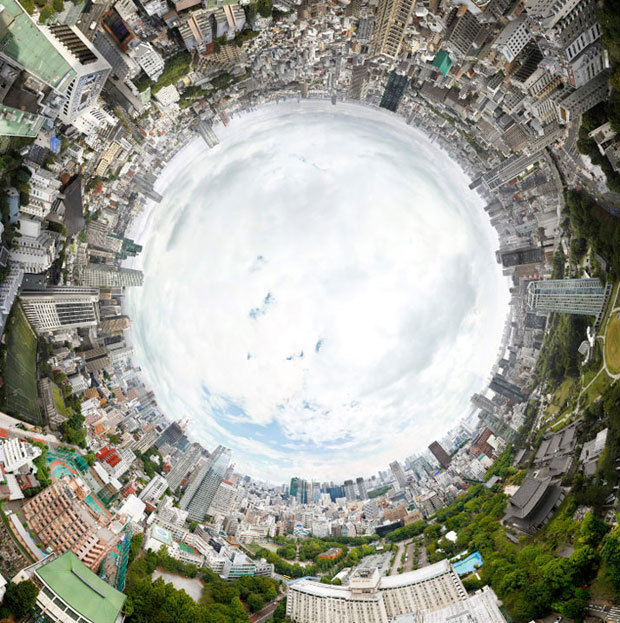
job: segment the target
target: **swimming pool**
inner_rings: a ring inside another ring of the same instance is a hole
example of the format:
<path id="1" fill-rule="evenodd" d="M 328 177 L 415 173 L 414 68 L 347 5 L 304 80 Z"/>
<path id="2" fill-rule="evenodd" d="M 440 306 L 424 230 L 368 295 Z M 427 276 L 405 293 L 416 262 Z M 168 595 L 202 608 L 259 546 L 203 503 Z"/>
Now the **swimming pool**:
<path id="1" fill-rule="evenodd" d="M 453 564 L 455 570 L 459 576 L 466 575 L 474 571 L 478 567 L 482 566 L 483 562 L 482 557 L 479 552 L 474 552 L 466 558 Z"/>

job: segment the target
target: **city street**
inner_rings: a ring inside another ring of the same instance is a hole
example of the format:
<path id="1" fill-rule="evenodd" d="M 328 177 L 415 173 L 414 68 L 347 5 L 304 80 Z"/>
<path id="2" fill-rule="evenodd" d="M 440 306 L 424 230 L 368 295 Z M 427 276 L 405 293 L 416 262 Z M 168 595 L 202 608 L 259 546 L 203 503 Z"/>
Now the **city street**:
<path id="1" fill-rule="evenodd" d="M 273 614 L 281 600 L 286 596 L 283 594 L 267 604 L 258 612 L 250 616 L 250 623 L 261 623 L 265 621 L 269 620 L 273 618 Z"/>

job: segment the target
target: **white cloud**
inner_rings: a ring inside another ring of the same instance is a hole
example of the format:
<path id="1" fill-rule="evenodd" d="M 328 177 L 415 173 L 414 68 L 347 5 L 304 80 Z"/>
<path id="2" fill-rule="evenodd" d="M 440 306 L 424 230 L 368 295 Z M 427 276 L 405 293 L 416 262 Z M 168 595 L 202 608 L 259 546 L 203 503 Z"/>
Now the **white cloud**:
<path id="1" fill-rule="evenodd" d="M 156 207 L 142 238 L 147 244 L 141 260 L 146 274 L 144 288 L 131 290 L 128 300 L 138 364 L 145 370 L 165 411 L 174 417 L 190 414 L 194 436 L 209 445 L 222 442 L 233 448 L 236 463 L 258 476 L 284 479 L 294 474 L 334 479 L 370 473 L 426 445 L 459 421 L 468 409 L 471 392 L 481 389 L 494 360 L 507 308 L 507 286 L 493 258 L 496 240 L 477 197 L 467 189 L 468 180 L 448 157 L 417 132 L 392 117 L 357 107 L 326 107 L 316 104 L 270 107 L 237 119 L 220 132 L 222 145 L 208 152 L 197 142 L 165 172 L 165 199 Z"/>

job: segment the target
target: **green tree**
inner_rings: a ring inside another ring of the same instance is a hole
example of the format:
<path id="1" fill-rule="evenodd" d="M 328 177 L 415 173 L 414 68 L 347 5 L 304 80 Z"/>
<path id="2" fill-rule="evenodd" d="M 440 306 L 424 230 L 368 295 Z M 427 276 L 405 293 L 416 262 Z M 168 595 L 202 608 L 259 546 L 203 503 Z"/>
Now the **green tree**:
<path id="1" fill-rule="evenodd" d="M 597 547 L 610 529 L 609 525 L 591 512 L 588 512 L 581 523 L 580 532 L 580 541 L 585 544 Z"/>
<path id="2" fill-rule="evenodd" d="M 2 609 L 6 609 L 10 614 L 19 619 L 31 611 L 35 604 L 39 590 L 37 586 L 30 580 L 26 580 L 16 584 L 11 582 L 8 585 L 2 603 Z"/>

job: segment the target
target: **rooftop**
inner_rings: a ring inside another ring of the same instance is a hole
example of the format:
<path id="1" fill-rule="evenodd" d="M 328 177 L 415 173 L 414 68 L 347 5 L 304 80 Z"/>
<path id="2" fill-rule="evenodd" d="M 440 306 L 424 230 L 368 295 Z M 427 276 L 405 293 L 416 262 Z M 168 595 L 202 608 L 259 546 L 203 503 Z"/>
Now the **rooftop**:
<path id="1" fill-rule="evenodd" d="M 114 623 L 125 601 L 126 596 L 101 579 L 80 561 L 75 554 L 69 551 L 59 557 L 37 569 L 36 573 L 45 584 L 65 602 L 84 617 L 93 623 Z"/>
<path id="2" fill-rule="evenodd" d="M 64 92 L 76 74 L 70 65 L 62 56 L 42 31 L 18 3 L 14 0 L 2 0 L 3 10 L 0 14 L 0 53 L 5 55 L 39 79 L 60 92 Z"/>
<path id="3" fill-rule="evenodd" d="M 398 575 L 382 577 L 380 583 L 380 589 L 389 589 L 419 583 L 447 573 L 451 570 L 451 566 L 447 560 L 443 560 L 434 564 L 415 570 Z"/>

